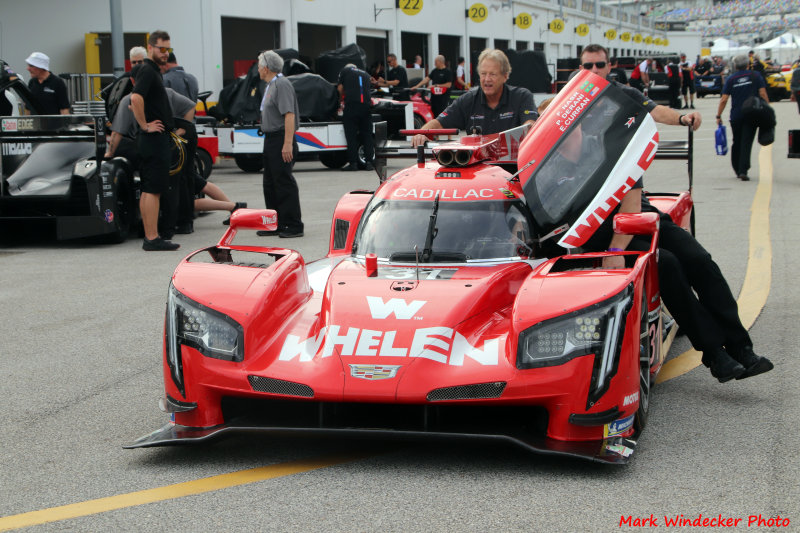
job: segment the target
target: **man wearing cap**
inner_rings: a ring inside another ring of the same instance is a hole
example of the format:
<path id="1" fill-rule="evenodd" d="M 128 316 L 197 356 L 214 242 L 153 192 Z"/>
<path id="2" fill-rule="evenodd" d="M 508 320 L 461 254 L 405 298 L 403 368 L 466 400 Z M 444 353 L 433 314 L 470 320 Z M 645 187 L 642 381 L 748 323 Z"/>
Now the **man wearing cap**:
<path id="1" fill-rule="evenodd" d="M 178 65 L 175 54 L 170 52 L 163 70 L 163 74 L 164 86 L 172 89 L 196 103 L 199 87 L 197 78 L 191 74 L 186 72 L 182 66 Z"/>
<path id="2" fill-rule="evenodd" d="M 695 109 L 694 104 L 694 97 L 696 90 L 694 76 L 694 70 L 695 64 L 687 59 L 686 54 L 682 53 L 680 55 L 680 65 L 682 77 L 682 83 L 681 92 L 683 96 L 684 104 L 683 109 Z"/>
<path id="3" fill-rule="evenodd" d="M 70 108 L 66 85 L 63 80 L 49 72 L 50 58 L 42 52 L 34 52 L 26 59 L 27 69 L 31 76 L 27 86 L 39 102 L 41 113 L 46 115 L 69 114 Z"/>
<path id="4" fill-rule="evenodd" d="M 165 64 L 171 48 L 169 33 L 162 31 L 155 31 L 149 36 L 147 45 L 148 56 L 134 75 L 134 87 L 131 97 L 131 109 L 140 129 L 137 138 L 137 148 L 141 158 L 140 174 L 141 184 L 140 210 L 145 234 L 142 248 L 146 251 L 166 251 L 178 249 L 179 245 L 161 237 L 158 231 L 158 218 L 161 195 L 167 192 L 169 184 L 169 171 L 171 159 L 169 131 L 175 127 L 167 95 L 163 83 L 159 66 Z"/>

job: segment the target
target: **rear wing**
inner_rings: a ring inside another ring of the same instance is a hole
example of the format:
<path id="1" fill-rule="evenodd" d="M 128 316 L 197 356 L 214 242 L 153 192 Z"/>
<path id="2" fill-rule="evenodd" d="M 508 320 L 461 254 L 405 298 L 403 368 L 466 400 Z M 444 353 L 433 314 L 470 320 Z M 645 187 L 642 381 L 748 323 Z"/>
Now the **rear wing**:
<path id="1" fill-rule="evenodd" d="M 105 121 L 105 116 L 77 115 L 28 115 L 30 116 L 4 117 L 0 120 L 0 142 L 4 145 L 12 143 L 93 142 L 96 148 L 95 153 L 96 160 L 102 160 L 106 150 Z M 3 155 L 8 151 L 4 148 Z"/>

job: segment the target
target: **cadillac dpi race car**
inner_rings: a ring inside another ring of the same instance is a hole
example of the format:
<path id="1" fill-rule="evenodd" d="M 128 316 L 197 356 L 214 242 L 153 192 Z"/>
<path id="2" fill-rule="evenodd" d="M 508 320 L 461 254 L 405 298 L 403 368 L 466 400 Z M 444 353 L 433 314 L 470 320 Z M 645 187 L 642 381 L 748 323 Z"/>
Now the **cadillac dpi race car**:
<path id="1" fill-rule="evenodd" d="M 307 264 L 295 250 L 233 244 L 238 231 L 276 228 L 275 211 L 239 209 L 232 215 L 229 229 L 216 245 L 191 253 L 176 267 L 168 292 L 163 355 L 165 394 L 160 406 L 173 417 L 166 426 L 135 441 L 129 448 L 196 442 L 232 432 L 386 435 L 408 438 L 479 438 L 512 441 L 533 451 L 586 458 L 605 463 L 627 463 L 647 420 L 652 384 L 672 339 L 664 331 L 657 273 L 657 213 L 618 214 L 614 231 L 651 237 L 648 251 L 586 252 L 580 248 L 655 159 L 659 137 L 654 122 L 642 108 L 607 81 L 584 70 L 567 85 L 526 135 L 525 126 L 499 134 L 470 136 L 432 148 L 435 160 L 424 160 L 391 176 L 373 193 L 355 191 L 340 199 L 334 214 L 327 257 Z M 650 195 L 650 201 L 688 229 L 692 210 L 690 193 Z M 613 254 L 624 258 L 625 268 L 603 269 L 603 258 Z M 517 160 L 520 170 L 513 174 L 497 164 Z"/>

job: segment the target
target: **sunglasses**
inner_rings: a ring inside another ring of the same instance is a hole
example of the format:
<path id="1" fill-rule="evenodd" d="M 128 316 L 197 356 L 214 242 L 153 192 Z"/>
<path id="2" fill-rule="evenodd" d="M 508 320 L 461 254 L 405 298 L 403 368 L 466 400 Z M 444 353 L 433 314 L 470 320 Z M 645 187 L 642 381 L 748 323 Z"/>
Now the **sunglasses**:
<path id="1" fill-rule="evenodd" d="M 149 45 L 153 48 L 159 51 L 163 54 L 170 53 L 171 53 L 175 50 L 171 47 L 161 47 Z"/>
<path id="2" fill-rule="evenodd" d="M 582 67 L 587 70 L 591 70 L 593 66 L 595 66 L 599 69 L 601 69 L 605 67 L 607 63 L 606 61 L 600 61 L 598 62 L 587 62 L 582 64 Z"/>
<path id="3" fill-rule="evenodd" d="M 133 60 L 135 61 L 131 61 L 132 66 L 133 65 L 142 64 L 143 62 L 143 60 Z"/>

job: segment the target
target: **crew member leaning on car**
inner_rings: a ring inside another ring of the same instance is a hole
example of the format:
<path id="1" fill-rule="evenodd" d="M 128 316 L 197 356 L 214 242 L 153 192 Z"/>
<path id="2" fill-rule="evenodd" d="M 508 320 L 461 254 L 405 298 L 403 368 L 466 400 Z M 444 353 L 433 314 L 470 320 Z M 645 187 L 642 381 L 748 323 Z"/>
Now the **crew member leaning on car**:
<path id="1" fill-rule="evenodd" d="M 703 363 L 711 369 L 712 375 L 722 382 L 735 378 L 742 379 L 771 370 L 773 366 L 769 360 L 754 353 L 748 332 L 739 319 L 737 303 L 723 275 L 711 256 L 693 236 L 674 223 L 668 215 L 660 213 L 659 250 L 659 277 L 662 299 L 680 327 L 685 331 L 695 349 L 703 352 Z M 617 234 L 612 230 L 613 216 L 618 212 L 659 212 L 642 196 L 641 181 L 626 195 L 618 208 L 586 243 L 586 250 L 648 250 L 650 245 L 648 238 Z M 701 117 L 697 111 L 683 115 L 667 107 L 655 104 L 636 90 L 617 84 L 623 91 L 641 104 L 656 122 L 671 125 L 691 126 L 695 131 L 701 125 Z M 605 78 L 609 71 L 607 50 L 599 44 L 584 47 L 581 56 L 581 67 Z M 603 259 L 606 268 L 624 268 L 624 257 L 617 255 Z"/>
<path id="2" fill-rule="evenodd" d="M 502 51 L 494 49 L 485 49 L 480 55 L 478 61 L 478 72 L 481 84 L 460 97 L 435 118 L 425 124 L 421 129 L 456 128 L 466 130 L 469 134 L 477 132 L 485 135 L 504 131 L 528 123 L 532 124 L 538 116 L 532 94 L 528 89 L 506 85 L 511 71 L 510 61 Z M 427 136 L 420 134 L 412 137 L 412 146 L 422 145 L 428 140 Z"/>

